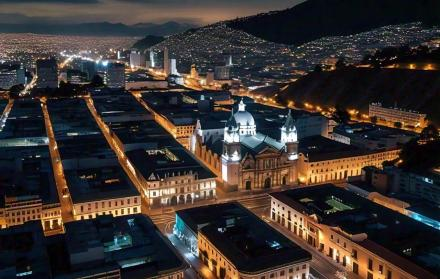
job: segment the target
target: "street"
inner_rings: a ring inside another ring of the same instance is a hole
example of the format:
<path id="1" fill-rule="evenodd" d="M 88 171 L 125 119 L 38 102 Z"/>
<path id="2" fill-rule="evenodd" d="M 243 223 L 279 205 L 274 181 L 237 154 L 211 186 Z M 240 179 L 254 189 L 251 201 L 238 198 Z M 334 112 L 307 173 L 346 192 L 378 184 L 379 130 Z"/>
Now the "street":
<path id="1" fill-rule="evenodd" d="M 310 264 L 310 273 L 312 274 L 311 278 L 319 278 L 328 279 L 333 278 L 339 269 L 337 266 L 318 251 L 296 236 L 275 222 L 273 222 L 268 218 L 270 210 L 270 198 L 268 194 L 264 193 L 250 197 L 246 196 L 237 197 L 232 199 L 227 197 L 217 200 L 218 203 L 228 202 L 233 200 L 237 201 L 255 214 L 259 216 L 275 229 L 303 248 L 311 253 L 313 258 Z M 195 271 L 196 273 L 203 274 L 207 274 L 206 269 L 207 267 L 186 250 L 182 248 L 182 245 L 178 239 L 172 234 L 175 221 L 175 211 L 184 208 L 180 206 L 163 209 L 163 211 L 157 211 L 149 216 L 156 225 L 164 234 L 168 236 L 170 240 L 186 259 L 192 267 L 199 266 L 202 270 Z M 195 260 L 199 261 L 198 265 L 193 264 Z M 212 278 L 210 274 L 209 276 L 203 278 Z M 195 206 L 202 206 L 202 204 L 198 204 Z"/>
<path id="2" fill-rule="evenodd" d="M 61 207 L 61 211 L 63 223 L 69 222 L 74 220 L 73 213 L 73 208 L 71 200 L 69 195 L 64 195 L 64 193 L 68 192 L 68 187 L 65 179 L 64 174 L 61 158 L 58 150 L 49 114 L 47 109 L 46 100 L 42 99 L 41 101 L 47 135 L 49 140 L 49 149 L 51 158 L 55 181 L 60 202 Z"/>

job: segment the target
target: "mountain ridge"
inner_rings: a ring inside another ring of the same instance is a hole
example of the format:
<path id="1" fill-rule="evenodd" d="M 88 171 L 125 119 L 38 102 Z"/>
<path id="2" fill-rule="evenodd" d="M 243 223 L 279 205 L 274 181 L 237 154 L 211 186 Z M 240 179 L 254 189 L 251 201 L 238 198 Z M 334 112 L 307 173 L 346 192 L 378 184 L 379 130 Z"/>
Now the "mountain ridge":
<path id="1" fill-rule="evenodd" d="M 166 36 L 177 33 L 180 33 L 197 26 L 187 23 L 180 23 L 173 21 L 169 21 L 162 24 L 150 23 L 139 23 L 131 25 L 127 25 L 122 23 L 99 22 L 70 24 L 56 24 L 47 22 L 39 23 L 0 23 L 0 33 L 30 33 L 56 35 L 80 35 L 103 36 L 140 36 L 144 37 L 147 35 L 162 36 Z"/>
<path id="2" fill-rule="evenodd" d="M 331 36 L 341 36 L 359 33 L 383 26 L 401 24 L 413 22 L 422 22 L 429 25 L 440 24 L 440 1 L 436 0 L 321 0 L 308 0 L 288 9 L 259 14 L 227 21 L 227 25 L 232 28 L 243 31 L 255 36 L 272 42 L 293 45 L 298 45 L 324 37 Z"/>

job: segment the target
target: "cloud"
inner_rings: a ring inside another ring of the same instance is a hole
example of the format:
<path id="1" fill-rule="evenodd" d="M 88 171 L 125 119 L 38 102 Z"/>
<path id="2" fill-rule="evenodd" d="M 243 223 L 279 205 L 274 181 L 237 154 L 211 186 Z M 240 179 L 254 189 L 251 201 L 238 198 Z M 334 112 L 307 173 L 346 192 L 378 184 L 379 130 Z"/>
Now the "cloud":
<path id="1" fill-rule="evenodd" d="M 62 4 L 93 4 L 101 2 L 98 0 L 0 0 L 0 4 L 19 4 L 24 3 L 43 4 L 47 3 Z"/>

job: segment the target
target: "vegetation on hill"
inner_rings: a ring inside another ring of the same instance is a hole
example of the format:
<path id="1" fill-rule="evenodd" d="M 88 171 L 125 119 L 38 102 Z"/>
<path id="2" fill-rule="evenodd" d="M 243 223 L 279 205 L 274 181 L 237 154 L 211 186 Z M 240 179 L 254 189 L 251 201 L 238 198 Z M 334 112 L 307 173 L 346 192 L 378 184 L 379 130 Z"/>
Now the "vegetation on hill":
<path id="1" fill-rule="evenodd" d="M 159 36 L 149 35 L 144 38 L 136 42 L 132 47 L 141 51 L 143 51 L 155 45 L 160 43 L 165 40 L 165 37 Z"/>
<path id="2" fill-rule="evenodd" d="M 289 9 L 281 11 L 271 12 L 234 20 L 227 23 L 229 27 L 241 30 L 269 41 L 280 43 L 298 45 L 327 36 L 337 36 L 355 34 L 383 26 L 415 22 L 421 22 L 431 25 L 440 23 L 440 1 L 436 0 L 324 0 L 308 0 Z"/>
<path id="3" fill-rule="evenodd" d="M 433 63 L 440 64 L 440 48 L 434 49 L 430 49 L 425 46 L 419 46 L 415 48 L 411 48 L 408 46 L 402 46 L 400 47 L 388 47 L 377 51 L 373 54 L 367 54 L 362 60 L 361 64 L 367 64 L 371 65 L 375 67 L 382 67 L 391 65 L 397 63 Z"/>
<path id="4" fill-rule="evenodd" d="M 298 105 L 306 103 L 306 102 L 324 107 L 331 107 L 354 108 L 359 110 L 364 113 L 368 113 L 368 105 L 373 102 L 380 102 L 385 106 L 393 106 L 395 103 L 399 107 L 407 109 L 416 110 L 427 114 L 429 119 L 438 125 L 440 122 L 440 112 L 439 108 L 440 100 L 440 71 L 427 71 L 392 69 L 368 68 L 357 68 L 348 66 L 335 71 L 325 72 L 312 72 L 289 85 L 278 93 L 278 102 L 286 104 L 292 101 Z"/>

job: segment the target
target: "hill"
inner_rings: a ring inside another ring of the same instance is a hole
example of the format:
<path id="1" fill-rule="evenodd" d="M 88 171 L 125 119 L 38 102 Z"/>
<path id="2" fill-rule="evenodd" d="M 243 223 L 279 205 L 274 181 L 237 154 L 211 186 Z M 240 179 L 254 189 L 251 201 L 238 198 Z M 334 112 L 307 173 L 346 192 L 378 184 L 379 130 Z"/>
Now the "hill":
<path id="1" fill-rule="evenodd" d="M 328 36 L 341 36 L 359 33 L 383 26 L 401 24 L 413 22 L 422 22 L 429 25 L 440 24 L 440 1 L 436 0 L 324 0 L 308 0 L 289 9 L 261 14 L 229 21 L 227 25 L 232 28 L 246 32 L 255 36 L 272 42 L 297 45 Z"/>
<path id="2" fill-rule="evenodd" d="M 151 47 L 160 43 L 165 40 L 165 37 L 160 36 L 148 35 L 146 37 L 136 42 L 132 47 L 133 48 L 143 51 Z"/>
<path id="3" fill-rule="evenodd" d="M 337 105 L 347 108 L 355 108 L 364 113 L 368 113 L 368 105 L 372 102 L 381 102 L 386 106 L 393 106 L 396 102 L 399 107 L 420 111 L 428 114 L 428 118 L 437 124 L 440 124 L 440 112 L 439 108 L 440 100 L 440 71 L 423 71 L 413 70 L 391 69 L 349 68 L 344 69 L 328 72 L 314 72 L 307 75 L 294 82 L 279 92 L 278 98 L 280 102 L 286 104 L 290 101 L 301 103 L 307 102 L 317 105 L 328 107 L 334 107 Z"/>
<path id="4" fill-rule="evenodd" d="M 195 27 L 194 25 L 170 21 L 162 24 L 148 23 L 140 23 L 132 25 L 127 25 L 120 23 L 99 22 L 93 23 L 69 24 L 55 24 L 47 22 L 37 23 L 10 23 L 0 22 L 0 33 L 29 33 L 42 34 L 65 35 L 116 36 L 143 36 L 147 35 L 164 36 L 182 32 Z"/>

